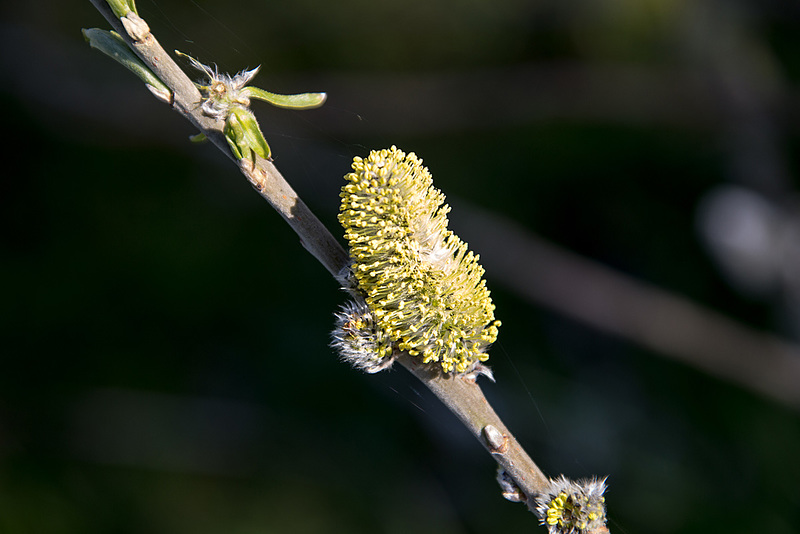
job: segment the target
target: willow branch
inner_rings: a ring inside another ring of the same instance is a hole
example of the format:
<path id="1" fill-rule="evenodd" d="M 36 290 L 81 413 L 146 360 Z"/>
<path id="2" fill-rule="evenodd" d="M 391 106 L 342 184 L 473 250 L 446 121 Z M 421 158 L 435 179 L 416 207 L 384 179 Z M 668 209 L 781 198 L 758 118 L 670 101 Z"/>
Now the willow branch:
<path id="1" fill-rule="evenodd" d="M 136 54 L 171 91 L 170 106 L 188 120 L 231 160 L 235 162 L 223 132 L 223 120 L 205 115 L 200 108 L 202 95 L 193 82 L 169 55 L 154 37 L 145 21 L 132 12 L 120 19 L 116 17 L 104 0 L 90 0 L 93 4 L 129 45 Z M 310 210 L 270 161 L 256 156 L 255 161 L 243 160 L 237 163 L 241 171 L 258 192 L 283 218 L 298 235 L 303 245 L 337 280 L 348 264 L 347 253 L 328 230 Z"/>
<path id="2" fill-rule="evenodd" d="M 397 360 L 421 381 L 454 413 L 507 473 L 513 478 L 524 493 L 529 507 L 533 507 L 533 497 L 544 490 L 548 483 L 548 479 L 533 461 L 507 428 L 492 407 L 475 381 L 467 378 L 447 376 L 431 370 L 430 366 L 421 365 L 419 360 L 404 353 Z"/>
<path id="3" fill-rule="evenodd" d="M 299 236 L 303 245 L 334 277 L 341 285 L 346 285 L 344 277 L 349 265 L 349 256 L 336 239 L 302 201 L 270 160 L 259 157 L 237 160 L 233 157 L 223 132 L 223 121 L 203 114 L 200 106 L 202 96 L 195 85 L 155 39 L 144 20 L 132 12 L 118 19 L 103 0 L 91 0 L 93 4 L 124 39 L 136 54 L 171 91 L 168 101 L 172 108 L 187 119 L 218 148 L 238 165 L 241 172 L 258 192 L 284 219 Z M 459 418 L 519 487 L 522 493 L 518 499 L 526 502 L 532 510 L 535 506 L 534 497 L 544 491 L 549 481 L 505 426 L 492 408 L 474 379 L 444 374 L 432 370 L 407 354 L 401 354 L 398 361 L 429 388 Z"/>

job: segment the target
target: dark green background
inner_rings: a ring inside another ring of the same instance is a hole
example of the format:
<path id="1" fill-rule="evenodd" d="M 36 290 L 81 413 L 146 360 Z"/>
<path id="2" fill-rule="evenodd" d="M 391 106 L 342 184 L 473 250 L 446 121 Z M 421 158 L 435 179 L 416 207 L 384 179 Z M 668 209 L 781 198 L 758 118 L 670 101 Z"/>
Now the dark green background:
<path id="1" fill-rule="evenodd" d="M 463 533 L 544 532 L 531 514 L 499 497 L 492 460 L 436 401 L 402 370 L 366 377 L 339 363 L 327 345 L 333 312 L 345 297 L 326 272 L 303 250 L 294 234 L 212 146 L 189 144 L 190 125 L 151 97 L 131 74 L 82 43 L 80 28 L 107 25 L 88 2 L 5 2 L 0 10 L 4 166 L 0 204 L 2 235 L 0 259 L 0 533 Z M 773 196 L 790 195 L 797 183 L 800 10 L 794 1 L 570 0 L 263 1 L 139 0 L 139 10 L 161 42 L 228 71 L 264 65 L 254 84 L 276 92 L 329 91 L 329 101 L 320 111 L 292 112 L 255 105 L 279 169 L 337 236 L 338 191 L 353 156 L 394 144 L 422 156 L 444 194 L 498 212 L 565 248 L 726 314 L 744 325 L 786 336 L 772 303 L 741 296 L 725 284 L 697 238 L 694 210 L 704 194 L 717 184 L 744 182 Z M 502 327 L 490 361 L 499 383 L 484 388 L 509 426 L 548 475 L 609 475 L 609 528 L 622 533 L 796 532 L 800 508 L 800 423 L 797 411 L 576 322 L 507 291 L 487 273 Z M 743 146 L 763 140 L 762 129 L 738 138 L 740 84 L 755 94 L 791 178 L 776 185 L 767 171 L 743 175 L 736 160 Z"/>

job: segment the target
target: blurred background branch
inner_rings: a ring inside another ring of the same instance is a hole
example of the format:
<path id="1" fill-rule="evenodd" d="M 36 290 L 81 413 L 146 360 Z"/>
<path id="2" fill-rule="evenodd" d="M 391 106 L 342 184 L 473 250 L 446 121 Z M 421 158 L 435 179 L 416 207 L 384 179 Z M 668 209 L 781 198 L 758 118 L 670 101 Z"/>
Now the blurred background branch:
<path id="1" fill-rule="evenodd" d="M 484 264 L 506 288 L 538 305 L 544 305 L 594 327 L 747 388 L 796 410 L 800 409 L 800 346 L 749 328 L 681 297 L 620 274 L 597 263 L 580 257 L 543 240 L 505 219 L 459 201 L 455 206 L 451 217 L 471 243 L 481 251 Z M 498 234 L 503 236 L 502 241 L 497 241 Z"/>

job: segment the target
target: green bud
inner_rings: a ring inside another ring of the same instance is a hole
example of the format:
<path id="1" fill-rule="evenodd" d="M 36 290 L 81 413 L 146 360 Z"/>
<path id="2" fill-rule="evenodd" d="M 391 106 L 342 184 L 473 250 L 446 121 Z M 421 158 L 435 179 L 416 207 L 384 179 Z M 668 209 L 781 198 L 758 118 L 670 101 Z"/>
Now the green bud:
<path id="1" fill-rule="evenodd" d="M 192 66 L 206 75 L 207 85 L 197 84 L 203 95 L 201 110 L 205 115 L 225 120 L 225 134 L 235 156 L 239 159 L 254 158 L 255 153 L 266 159 L 270 158 L 271 151 L 259 128 L 257 121 L 249 108 L 251 99 L 263 100 L 279 107 L 294 109 L 309 109 L 322 105 L 326 97 L 325 93 L 309 93 L 293 95 L 280 95 L 246 85 L 258 74 L 259 67 L 242 71 L 232 76 L 220 72 L 216 69 L 204 64 L 186 54 L 176 51 L 177 54 L 188 59 Z"/>
<path id="2" fill-rule="evenodd" d="M 119 19 L 127 15 L 131 11 L 138 15 L 138 13 L 135 4 L 135 0 L 106 0 L 108 4 L 114 13 Z"/>
<path id="3" fill-rule="evenodd" d="M 249 109 L 237 106 L 230 109 L 224 128 L 224 133 L 234 155 L 239 160 L 247 158 L 255 161 L 256 154 L 265 159 L 269 159 L 271 154 L 270 148 L 263 136 L 255 117 Z"/>

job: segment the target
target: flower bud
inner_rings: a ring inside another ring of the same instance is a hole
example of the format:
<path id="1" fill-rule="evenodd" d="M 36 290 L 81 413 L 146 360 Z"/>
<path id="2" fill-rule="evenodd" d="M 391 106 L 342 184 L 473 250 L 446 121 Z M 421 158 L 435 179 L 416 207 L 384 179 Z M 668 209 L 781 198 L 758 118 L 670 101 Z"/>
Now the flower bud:
<path id="1" fill-rule="evenodd" d="M 332 334 L 331 346 L 336 349 L 342 360 L 367 373 L 376 373 L 391 366 L 393 362 L 393 349 L 391 341 L 375 322 L 371 313 L 365 302 L 361 298 L 346 303 L 336 315 L 336 326 Z"/>
<path id="2" fill-rule="evenodd" d="M 563 476 L 551 481 L 547 490 L 536 497 L 536 512 L 540 519 L 541 523 L 548 526 L 549 534 L 596 534 L 607 533 L 606 522 L 605 499 L 603 495 L 606 489 L 605 480 L 591 479 L 574 482 Z"/>

